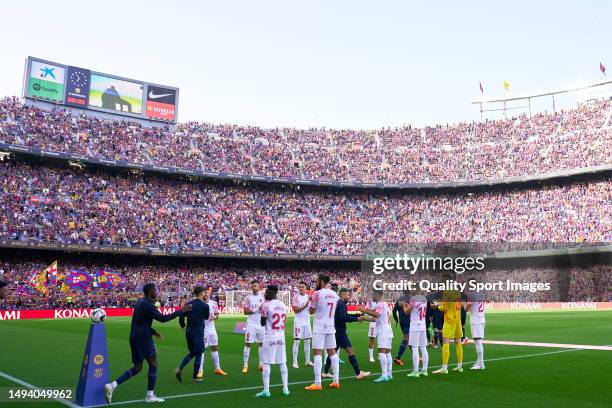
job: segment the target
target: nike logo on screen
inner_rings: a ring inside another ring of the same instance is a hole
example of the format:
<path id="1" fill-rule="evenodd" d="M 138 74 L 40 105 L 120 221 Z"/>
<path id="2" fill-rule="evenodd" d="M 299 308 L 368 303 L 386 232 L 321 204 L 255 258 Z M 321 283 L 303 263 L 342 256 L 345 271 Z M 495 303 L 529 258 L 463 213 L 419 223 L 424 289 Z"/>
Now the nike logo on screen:
<path id="1" fill-rule="evenodd" d="M 149 98 L 152 99 L 157 99 L 162 98 L 167 96 L 171 96 L 173 95 L 172 93 L 162 94 L 156 94 L 152 91 L 150 91 L 148 95 Z"/>

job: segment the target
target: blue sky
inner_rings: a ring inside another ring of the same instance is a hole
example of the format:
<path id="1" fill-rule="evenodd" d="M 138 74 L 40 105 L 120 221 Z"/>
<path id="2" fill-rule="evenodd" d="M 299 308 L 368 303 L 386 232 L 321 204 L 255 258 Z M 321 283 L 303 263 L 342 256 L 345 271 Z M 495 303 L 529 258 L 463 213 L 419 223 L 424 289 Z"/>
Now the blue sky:
<path id="1" fill-rule="evenodd" d="M 435 1 L 281 1 L 273 0 L 179 1 L 38 1 L 4 2 L 0 22 L 0 33 L 3 40 L 0 69 L 0 95 L 21 95 L 24 58 L 28 55 L 146 81 L 177 86 L 181 89 L 179 119 L 227 123 L 252 124 L 268 127 L 279 126 L 353 128 L 375 128 L 409 123 L 417 125 L 454 122 L 480 118 L 477 108 L 468 101 L 479 94 L 478 83 L 482 81 L 487 96 L 503 95 L 503 79 L 509 79 L 513 95 L 602 79 L 598 66 L 603 61 L 612 77 L 612 1 Z"/>

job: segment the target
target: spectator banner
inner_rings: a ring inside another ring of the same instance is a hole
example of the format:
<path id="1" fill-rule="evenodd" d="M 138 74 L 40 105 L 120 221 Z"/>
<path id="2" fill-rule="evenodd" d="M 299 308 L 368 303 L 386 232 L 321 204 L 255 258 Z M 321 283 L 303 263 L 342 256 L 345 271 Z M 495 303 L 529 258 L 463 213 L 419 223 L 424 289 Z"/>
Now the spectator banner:
<path id="1" fill-rule="evenodd" d="M 89 103 L 89 98 L 91 75 L 90 71 L 86 69 L 69 66 L 67 68 L 66 93 L 65 104 L 85 108 Z"/>
<path id="2" fill-rule="evenodd" d="M 61 102 L 64 98 L 64 90 L 65 68 L 52 64 L 39 61 L 32 61 L 30 66 L 27 91 L 26 95 L 31 97 L 49 100 L 56 102 Z"/>
<path id="3" fill-rule="evenodd" d="M 109 111 L 113 111 L 132 114 L 142 114 L 143 84 L 118 79 L 98 74 L 92 74 L 89 95 L 89 105 Z"/>
<path id="4" fill-rule="evenodd" d="M 152 118 L 170 121 L 175 119 L 176 94 L 176 90 L 168 88 L 149 85 L 148 84 L 146 98 L 146 116 Z"/>

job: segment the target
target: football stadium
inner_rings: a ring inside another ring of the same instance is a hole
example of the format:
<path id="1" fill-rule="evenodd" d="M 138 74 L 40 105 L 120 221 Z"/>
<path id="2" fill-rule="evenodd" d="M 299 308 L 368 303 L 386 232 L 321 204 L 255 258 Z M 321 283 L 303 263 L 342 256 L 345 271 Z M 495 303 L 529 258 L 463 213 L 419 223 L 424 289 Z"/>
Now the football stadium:
<path id="1" fill-rule="evenodd" d="M 43 407 L 139 406 L 150 402 L 170 407 L 209 406 L 331 407 L 335 406 L 610 407 L 612 403 L 612 80 L 608 76 L 611 4 L 578 4 L 413 4 L 409 2 L 249 2 L 121 3 L 89 4 L 72 1 L 8 3 L 0 32 L 5 40 L 0 82 L 0 406 Z"/>

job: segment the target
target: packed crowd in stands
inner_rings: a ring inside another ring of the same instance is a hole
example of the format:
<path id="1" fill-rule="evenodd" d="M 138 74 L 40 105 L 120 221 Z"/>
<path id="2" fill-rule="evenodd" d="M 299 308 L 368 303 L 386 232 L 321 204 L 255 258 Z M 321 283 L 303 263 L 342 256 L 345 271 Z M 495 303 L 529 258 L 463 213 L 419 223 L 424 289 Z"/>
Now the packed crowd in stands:
<path id="1" fill-rule="evenodd" d="M 362 304 L 367 301 L 373 280 L 381 277 L 365 273 L 349 266 L 340 268 L 299 266 L 264 268 L 260 267 L 196 266 L 181 267 L 154 265 L 111 265 L 111 269 L 125 275 L 128 281 L 125 286 L 108 289 L 92 288 L 85 293 L 79 291 L 61 292 L 61 284 L 49 288 L 49 294 L 44 296 L 34 290 L 20 291 L 32 271 L 38 271 L 48 266 L 43 262 L 26 262 L 6 259 L 0 261 L 0 279 L 9 282 L 9 295 L 0 305 L 0 309 L 26 309 L 116 307 L 130 307 L 142 296 L 141 291 L 144 284 L 152 281 L 159 287 L 162 306 L 175 306 L 185 297 L 189 297 L 194 286 L 201 285 L 210 288 L 213 296 L 223 307 L 227 291 L 249 291 L 251 280 L 257 280 L 261 285 L 276 284 L 283 291 L 295 292 L 298 283 L 303 280 L 312 288 L 315 276 L 320 273 L 330 274 L 333 282 L 352 291 L 351 304 Z M 612 286 L 612 266 L 595 265 L 588 268 L 580 267 L 560 267 L 522 268 L 507 270 L 489 270 L 473 276 L 480 282 L 494 282 L 508 279 L 518 282 L 551 282 L 551 290 L 532 293 L 521 291 L 491 291 L 486 294 L 487 301 L 502 302 L 589 301 L 608 301 L 609 291 Z M 80 264 L 60 264 L 60 271 L 68 271 L 78 268 L 92 272 L 108 265 L 86 265 Z M 386 292 L 385 299 L 392 302 L 402 294 L 398 292 Z M 440 281 L 444 279 L 431 276 L 426 277 L 434 281 Z M 386 277 L 385 281 L 393 282 L 392 277 Z M 466 275 L 462 280 L 466 281 L 471 277 Z M 417 279 L 426 278 L 421 273 Z"/>
<path id="2" fill-rule="evenodd" d="M 394 195 L 322 192 L 219 185 L 146 175 L 125 174 L 115 176 L 104 172 L 45 166 L 6 159 L 0 166 L 0 239 L 125 246 L 147 248 L 286 253 L 359 254 L 366 252 L 369 244 L 377 242 L 463 242 L 470 241 L 493 242 L 612 242 L 612 183 L 609 179 L 538 188 L 480 192 L 437 193 L 414 195 Z"/>
<path id="3" fill-rule="evenodd" d="M 135 123 L 102 119 L 57 108 L 49 111 L 26 105 L 16 98 L 0 99 L 0 141 L 92 157 L 182 168 L 239 174 L 321 180 L 376 182 L 448 182 L 495 179 L 518 176 L 526 176 L 612 163 L 612 130 L 607 125 L 612 104 L 609 100 L 593 102 L 555 113 L 540 113 L 530 117 L 523 115 L 510 119 L 421 128 L 409 126 L 368 131 L 358 130 L 297 129 L 281 128 L 274 129 L 201 123 L 178 124 L 175 129 L 143 127 Z"/>

